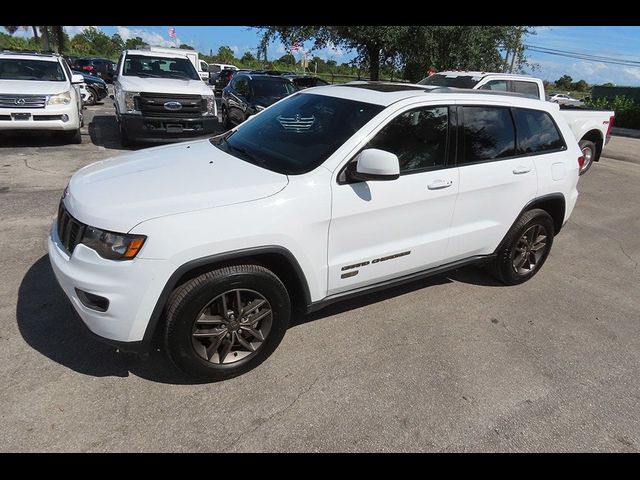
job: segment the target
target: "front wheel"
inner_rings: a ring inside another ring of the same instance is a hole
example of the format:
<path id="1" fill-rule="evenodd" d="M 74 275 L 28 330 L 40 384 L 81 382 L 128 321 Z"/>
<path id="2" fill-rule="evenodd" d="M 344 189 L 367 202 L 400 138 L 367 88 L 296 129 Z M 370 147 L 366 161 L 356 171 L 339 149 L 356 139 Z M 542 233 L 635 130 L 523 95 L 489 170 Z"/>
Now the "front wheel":
<path id="1" fill-rule="evenodd" d="M 68 132 L 64 132 L 64 136 L 67 143 L 72 144 L 81 144 L 82 142 L 81 131 L 79 127 L 78 129 Z"/>
<path id="2" fill-rule="evenodd" d="M 87 97 L 84 101 L 85 105 L 92 106 L 96 104 L 98 95 L 96 91 L 92 88 L 91 87 L 87 87 Z"/>
<path id="3" fill-rule="evenodd" d="M 134 144 L 133 140 L 130 138 L 126 129 L 123 124 L 122 120 L 118 121 L 119 131 L 120 142 L 123 147 L 132 147 Z"/>
<path id="4" fill-rule="evenodd" d="M 537 273 L 548 257 L 554 239 L 554 227 L 553 218 L 545 211 L 538 208 L 525 212 L 509 231 L 505 241 L 496 253 L 496 258 L 487 266 L 490 273 L 498 280 L 508 285 L 515 285 L 527 281 Z"/>
<path id="5" fill-rule="evenodd" d="M 174 291 L 165 308 L 165 344 L 168 355 L 178 368 L 192 376 L 211 381 L 217 381 L 231 378 L 251 370 L 263 362 L 276 348 L 286 332 L 291 312 L 290 298 L 285 287 L 275 274 L 261 266 L 253 265 L 237 265 L 218 269 L 204 274 L 189 281 Z"/>
<path id="6" fill-rule="evenodd" d="M 585 174 L 593 164 L 596 154 L 596 145 L 594 142 L 587 140 L 582 140 L 578 143 L 581 150 L 584 161 L 582 168 L 580 170 L 579 175 Z"/>

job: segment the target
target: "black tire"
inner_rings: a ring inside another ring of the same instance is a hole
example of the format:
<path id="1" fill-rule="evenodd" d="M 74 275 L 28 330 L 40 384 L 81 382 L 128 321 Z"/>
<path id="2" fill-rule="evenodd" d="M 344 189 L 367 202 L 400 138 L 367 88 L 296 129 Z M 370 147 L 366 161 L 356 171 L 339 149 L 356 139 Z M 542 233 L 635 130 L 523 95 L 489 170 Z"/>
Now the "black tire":
<path id="1" fill-rule="evenodd" d="M 118 121 L 119 132 L 120 142 L 123 147 L 130 147 L 134 146 L 134 142 L 132 140 L 129 136 L 124 126 L 123 125 L 122 121 Z"/>
<path id="2" fill-rule="evenodd" d="M 178 368 L 189 375 L 202 380 L 213 381 L 225 380 L 242 374 L 256 367 L 269 357 L 284 337 L 288 326 L 291 313 L 290 299 L 286 288 L 275 274 L 263 267 L 255 265 L 238 265 L 218 269 L 199 276 L 189 281 L 174 291 L 168 301 L 164 311 L 165 325 L 165 347 L 169 357 Z M 253 354 L 232 363 L 213 363 L 197 353 L 192 338 L 195 322 L 205 307 L 222 294 L 235 289 L 241 289 L 256 292 L 266 299 L 271 309 L 271 320 L 270 329 L 263 341 Z"/>
<path id="3" fill-rule="evenodd" d="M 579 142 L 579 146 L 585 159 L 583 166 L 578 175 L 583 175 L 590 169 L 594 162 L 596 157 L 597 152 L 597 148 L 595 143 L 591 141 L 587 140 L 582 140 Z"/>
<path id="4" fill-rule="evenodd" d="M 98 99 L 98 93 L 95 89 L 91 87 L 87 87 L 87 91 L 90 95 L 85 103 L 85 105 L 92 106 L 96 104 Z"/>
<path id="5" fill-rule="evenodd" d="M 487 265 L 487 269 L 491 275 L 503 283 L 509 285 L 516 285 L 525 282 L 534 276 L 540 269 L 546 260 L 552 247 L 554 234 L 554 225 L 552 217 L 545 211 L 540 209 L 533 209 L 524 213 L 512 227 L 509 231 L 503 243 L 496 252 L 497 256 L 492 262 Z M 535 265 L 528 271 L 518 272 L 514 264 L 520 254 L 516 249 L 520 247 L 523 237 L 532 227 L 536 225 L 543 228 L 546 235 L 546 242 L 543 250 L 539 258 L 535 261 Z"/>
<path id="6" fill-rule="evenodd" d="M 228 109 L 224 106 L 222 106 L 221 111 L 223 128 L 227 131 L 231 129 L 232 127 L 228 113 Z"/>
<path id="7" fill-rule="evenodd" d="M 79 127 L 77 130 L 75 130 L 68 132 L 64 132 L 64 136 L 66 143 L 71 144 L 82 144 L 82 140 L 81 131 Z"/>

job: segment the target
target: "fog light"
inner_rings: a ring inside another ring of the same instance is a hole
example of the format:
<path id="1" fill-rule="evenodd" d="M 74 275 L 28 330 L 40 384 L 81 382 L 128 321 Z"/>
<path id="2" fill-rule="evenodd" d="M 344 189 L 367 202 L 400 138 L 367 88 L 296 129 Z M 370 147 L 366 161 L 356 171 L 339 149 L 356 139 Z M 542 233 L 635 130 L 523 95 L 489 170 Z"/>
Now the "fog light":
<path id="1" fill-rule="evenodd" d="M 106 312 L 109 306 L 109 301 L 107 298 L 86 292 L 75 287 L 75 291 L 79 299 L 84 306 L 90 309 L 95 310 L 101 312 Z"/>
<path id="2" fill-rule="evenodd" d="M 61 114 L 61 119 L 63 122 L 67 122 L 69 120 L 69 116 L 67 114 L 63 114 L 62 116 Z"/>

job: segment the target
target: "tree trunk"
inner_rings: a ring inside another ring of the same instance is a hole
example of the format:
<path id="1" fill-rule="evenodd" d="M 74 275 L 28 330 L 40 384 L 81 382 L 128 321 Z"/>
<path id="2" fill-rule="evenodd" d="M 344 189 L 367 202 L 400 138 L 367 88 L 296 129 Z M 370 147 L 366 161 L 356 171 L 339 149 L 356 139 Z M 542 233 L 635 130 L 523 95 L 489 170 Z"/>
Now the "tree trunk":
<path id="1" fill-rule="evenodd" d="M 378 45 L 368 46 L 369 61 L 370 71 L 370 80 L 375 81 L 379 81 L 380 57 L 380 51 Z"/>
<path id="2" fill-rule="evenodd" d="M 56 36 L 57 44 L 57 53 L 62 54 L 63 52 L 65 47 L 64 42 L 64 27 L 62 26 L 56 26 L 55 25 L 54 30 Z"/>
<path id="3" fill-rule="evenodd" d="M 38 33 L 37 28 L 36 26 L 32 26 L 34 38 L 36 42 L 39 42 L 39 37 Z"/>
<path id="4" fill-rule="evenodd" d="M 46 51 L 50 51 L 50 45 L 48 27 L 44 26 L 41 31 L 43 40 L 43 50 Z"/>

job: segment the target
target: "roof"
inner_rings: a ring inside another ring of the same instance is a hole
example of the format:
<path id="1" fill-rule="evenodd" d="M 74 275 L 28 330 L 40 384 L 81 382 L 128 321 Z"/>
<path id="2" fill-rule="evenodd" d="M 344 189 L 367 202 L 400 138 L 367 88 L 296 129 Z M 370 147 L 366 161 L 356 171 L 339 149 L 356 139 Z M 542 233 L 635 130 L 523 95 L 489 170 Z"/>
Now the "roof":
<path id="1" fill-rule="evenodd" d="M 186 55 L 179 52 L 163 51 L 142 50 L 134 49 L 129 49 L 122 52 L 128 55 L 136 55 L 154 57 L 184 58 L 188 58 Z"/>
<path id="2" fill-rule="evenodd" d="M 426 100 L 461 100 L 461 97 L 476 100 L 485 100 L 489 102 L 504 101 L 508 104 L 517 102 L 519 106 L 541 109 L 548 109 L 549 105 L 556 105 L 549 102 L 545 102 L 516 93 L 428 86 L 415 84 L 358 81 L 340 85 L 333 85 L 321 86 L 305 90 L 301 93 L 326 95 L 380 105 L 385 107 L 404 99 L 422 97 Z"/>
<path id="3" fill-rule="evenodd" d="M 24 52 L 16 51 L 4 50 L 0 51 L 0 55 L 4 58 L 19 59 L 23 59 L 27 58 L 40 60 L 47 61 L 57 62 L 60 57 L 58 54 L 52 53 L 29 52 L 23 51 Z"/>
<path id="4" fill-rule="evenodd" d="M 478 77 L 482 78 L 488 76 L 502 76 L 518 78 L 536 78 L 529 75 L 508 73 L 494 72 L 467 71 L 443 71 L 441 72 L 436 72 L 436 74 L 448 76 L 465 76 Z"/>

